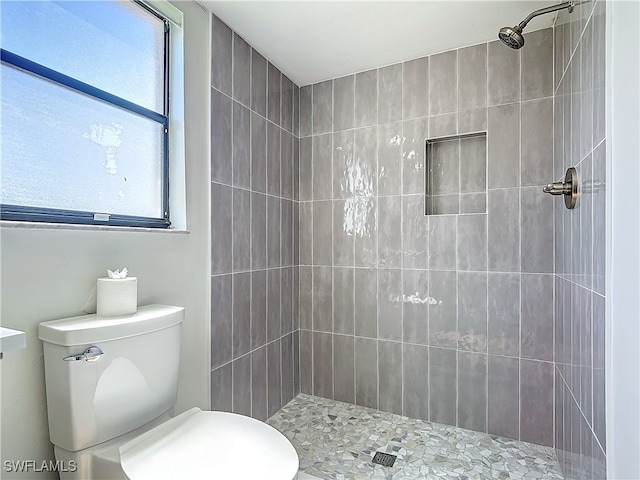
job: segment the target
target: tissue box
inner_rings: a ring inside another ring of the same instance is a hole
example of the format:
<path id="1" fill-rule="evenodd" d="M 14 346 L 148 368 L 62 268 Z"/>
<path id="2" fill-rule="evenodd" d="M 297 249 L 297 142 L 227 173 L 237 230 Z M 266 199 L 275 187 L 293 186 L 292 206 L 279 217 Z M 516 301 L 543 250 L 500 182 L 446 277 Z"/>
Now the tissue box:
<path id="1" fill-rule="evenodd" d="M 100 278 L 97 281 L 97 316 L 120 316 L 134 314 L 137 310 L 137 277 L 128 277 L 123 279 Z"/>

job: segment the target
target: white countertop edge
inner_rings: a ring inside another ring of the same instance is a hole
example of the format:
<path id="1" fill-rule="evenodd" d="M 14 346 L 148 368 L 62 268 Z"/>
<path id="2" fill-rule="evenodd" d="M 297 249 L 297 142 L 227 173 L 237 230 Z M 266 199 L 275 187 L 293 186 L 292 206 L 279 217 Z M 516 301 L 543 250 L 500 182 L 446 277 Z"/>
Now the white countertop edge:
<path id="1" fill-rule="evenodd" d="M 4 327 L 0 327 L 0 353 L 5 353 L 9 351 L 24 348 L 26 347 L 26 337 L 25 332 L 17 330 Z"/>

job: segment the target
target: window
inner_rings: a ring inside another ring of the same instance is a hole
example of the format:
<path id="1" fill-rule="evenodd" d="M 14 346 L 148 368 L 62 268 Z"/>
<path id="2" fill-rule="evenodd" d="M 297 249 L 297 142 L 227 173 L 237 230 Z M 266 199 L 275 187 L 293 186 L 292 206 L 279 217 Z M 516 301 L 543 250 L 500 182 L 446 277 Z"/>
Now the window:
<path id="1" fill-rule="evenodd" d="M 169 22 L 143 4 L 131 1 L 60 2 L 37 1 L 33 2 L 3 2 L 1 13 L 1 54 L 0 79 L 1 91 L 0 140 L 0 218 L 8 220 L 41 221 L 63 223 L 164 227 L 169 227 L 169 170 L 168 166 L 169 136 Z"/>

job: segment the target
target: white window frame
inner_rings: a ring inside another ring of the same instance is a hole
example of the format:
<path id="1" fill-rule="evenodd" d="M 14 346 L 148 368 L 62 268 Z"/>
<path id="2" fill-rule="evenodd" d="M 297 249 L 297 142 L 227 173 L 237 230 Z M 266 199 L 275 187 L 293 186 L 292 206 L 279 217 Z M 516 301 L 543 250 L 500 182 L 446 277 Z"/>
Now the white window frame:
<path id="1" fill-rule="evenodd" d="M 40 223 L 44 222 L 57 224 L 186 229 L 186 219 L 184 147 L 184 57 L 183 13 L 166 0 L 132 0 L 155 14 L 165 23 L 165 102 L 164 115 L 158 114 L 72 78 L 6 51 L 2 49 L 2 61 L 11 66 L 21 68 L 49 80 L 95 98 L 145 116 L 153 115 L 158 118 L 152 118 L 164 126 L 163 149 L 163 171 L 162 218 L 150 218 L 122 215 L 103 214 L 99 212 L 89 212 L 39 208 L 26 206 L 0 205 L 0 219 L 16 222 Z"/>

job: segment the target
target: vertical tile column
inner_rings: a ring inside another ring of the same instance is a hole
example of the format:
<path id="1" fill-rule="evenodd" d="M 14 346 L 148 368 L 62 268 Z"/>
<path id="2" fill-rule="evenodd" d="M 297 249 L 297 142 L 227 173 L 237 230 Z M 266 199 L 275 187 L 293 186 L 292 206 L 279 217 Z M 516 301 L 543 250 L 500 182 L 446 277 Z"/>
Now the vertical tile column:
<path id="1" fill-rule="evenodd" d="M 566 478 L 606 478 L 605 376 L 604 372 L 605 342 L 604 338 L 606 301 L 604 286 L 606 248 L 605 244 L 606 178 L 605 99 L 605 33 L 606 1 L 599 1 L 577 7 L 572 14 L 564 12 L 558 16 L 554 30 L 555 35 L 554 130 L 554 179 L 562 179 L 566 168 L 573 166 L 577 169 L 579 181 L 579 196 L 575 210 L 565 210 L 560 201 L 555 204 L 555 388 L 555 447 Z M 532 336 L 542 333 L 531 331 Z"/>
<path id="2" fill-rule="evenodd" d="M 299 88 L 256 50 L 213 15 L 212 28 L 212 74 L 211 97 L 212 119 L 211 172 L 211 409 L 241 413 L 264 421 L 299 392 L 298 278 L 299 251 L 298 162 Z"/>

